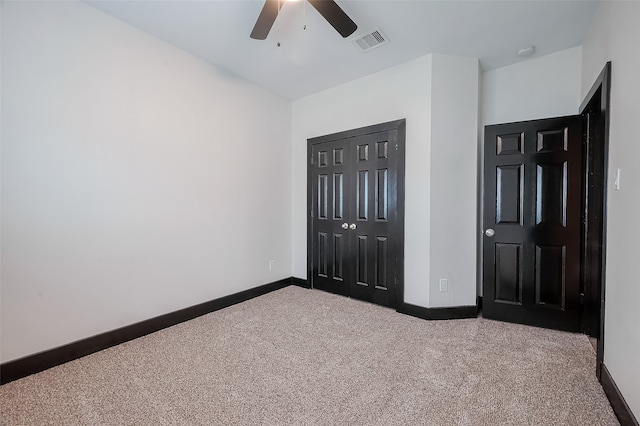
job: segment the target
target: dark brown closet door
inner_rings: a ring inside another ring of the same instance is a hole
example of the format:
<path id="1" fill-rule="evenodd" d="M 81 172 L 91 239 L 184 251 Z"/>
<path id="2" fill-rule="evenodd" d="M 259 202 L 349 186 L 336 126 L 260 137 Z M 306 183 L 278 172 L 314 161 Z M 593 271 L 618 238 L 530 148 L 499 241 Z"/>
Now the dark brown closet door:
<path id="1" fill-rule="evenodd" d="M 404 241 L 403 221 L 404 139 L 404 120 L 347 132 L 309 139 L 309 275 L 312 287 L 395 308 L 397 302 L 403 299 L 396 294 L 402 290 L 403 247 Z"/>
<path id="2" fill-rule="evenodd" d="M 345 295 L 349 295 L 349 284 L 352 278 L 352 267 L 349 254 L 350 246 L 348 239 L 351 234 L 348 221 L 352 214 L 353 203 L 348 201 L 352 198 L 351 191 L 351 182 L 349 139 L 338 139 L 314 145 L 311 150 L 312 188 L 312 202 L 311 221 L 313 222 L 312 281 L 314 288 Z"/>

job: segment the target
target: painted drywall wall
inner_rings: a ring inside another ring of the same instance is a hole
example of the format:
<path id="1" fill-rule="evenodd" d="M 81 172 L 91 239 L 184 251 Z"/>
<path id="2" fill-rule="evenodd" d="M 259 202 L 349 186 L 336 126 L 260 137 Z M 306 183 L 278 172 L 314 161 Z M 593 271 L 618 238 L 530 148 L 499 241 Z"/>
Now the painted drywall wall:
<path id="1" fill-rule="evenodd" d="M 586 95 L 607 61 L 612 61 L 611 92 L 611 112 L 609 148 L 609 185 L 607 191 L 608 206 L 607 217 L 607 237 L 604 354 L 604 362 L 636 418 L 640 419 L 640 313 L 637 306 L 640 299 L 638 244 L 640 240 L 640 223 L 637 218 L 640 207 L 640 170 L 637 163 L 640 156 L 640 139 L 638 130 L 640 85 L 640 60 L 637 43 L 640 38 L 640 2 L 602 2 L 594 20 L 594 26 L 583 47 L 582 96 Z M 616 169 L 620 169 L 620 190 L 615 190 L 613 185 Z"/>
<path id="2" fill-rule="evenodd" d="M 464 227 L 454 232 L 454 238 L 439 232 L 434 240 L 433 225 L 442 226 L 443 215 L 457 215 L 450 211 L 471 204 L 470 221 L 475 224 L 475 176 L 476 148 L 478 67 L 475 59 L 455 58 L 438 55 L 430 55 L 293 102 L 293 266 L 294 276 L 306 278 L 306 165 L 307 139 L 313 137 L 403 118 L 407 121 L 405 190 L 405 302 L 431 308 L 430 294 L 439 284 L 431 279 L 430 269 L 433 264 L 432 249 L 444 250 L 444 255 L 451 254 L 454 244 L 474 244 L 475 236 Z M 459 288 L 450 292 L 452 298 L 438 299 L 438 306 L 457 306 L 475 304 L 475 276 L 470 278 L 453 272 L 465 268 L 475 272 L 475 254 L 471 249 L 470 254 L 457 252 L 457 258 L 439 267 L 438 274 L 450 273 L 453 278 L 451 284 Z M 470 164 L 471 170 L 449 180 L 437 180 L 438 190 L 437 201 L 443 203 L 435 209 L 436 219 L 431 219 L 434 212 L 431 199 L 434 183 L 431 168 L 434 161 L 449 162 L 458 160 Z M 437 138 L 437 158 L 432 158 L 433 137 Z M 433 134 L 434 116 L 443 121 Z M 461 200 L 469 189 L 473 187 L 470 199 Z M 435 99 L 432 93 L 433 88 L 441 83 Z M 463 99 L 448 99 L 449 96 L 463 96 Z M 458 123 L 452 130 L 446 123 Z M 457 195 L 447 199 L 449 191 Z M 434 115 L 434 109 L 441 107 L 441 111 Z M 460 150 L 464 146 L 470 150 Z"/>
<path id="3" fill-rule="evenodd" d="M 581 57 L 582 47 L 579 46 L 552 54 L 535 58 L 512 65 L 488 71 L 482 73 L 482 83 L 481 125 L 496 124 L 577 114 L 579 105 L 580 90 Z"/>
<path id="4" fill-rule="evenodd" d="M 476 249 L 477 165 L 477 145 L 476 132 L 478 120 L 479 67 L 477 59 L 434 55 L 432 63 L 431 117 L 430 206 L 430 290 L 429 307 L 476 305 Z M 439 282 L 442 278 L 447 280 L 446 291 L 440 291 Z"/>
<path id="5" fill-rule="evenodd" d="M 1 99 L 2 95 L 2 55 L 1 49 L 3 36 L 2 38 L 3 4 L 4 3 L 0 2 L 0 310 L 2 307 L 2 279 L 1 275 L 2 263 L 1 238 L 2 232 L 1 225 L 2 213 L 1 208 L 2 202 L 1 198 L 2 180 L 2 128 L 2 103 Z M 1 311 L 0 313 L 0 359 L 1 361 L 2 345 L 2 322 Z"/>
<path id="6" fill-rule="evenodd" d="M 580 103 L 580 84 L 582 47 L 580 46 L 551 54 L 534 58 L 512 65 L 484 72 L 481 76 L 480 124 L 478 132 L 480 159 L 484 157 L 484 126 L 488 125 L 571 115 L 577 114 Z M 483 200 L 483 165 L 481 160 L 479 166 L 480 181 L 479 196 Z M 482 296 L 482 269 L 478 267 L 478 292 Z M 482 236 L 478 241 L 477 251 L 480 265 L 482 261 Z M 481 201 L 478 213 L 480 228 L 483 222 L 482 202 Z"/>
<path id="7" fill-rule="evenodd" d="M 314 137 L 399 119 L 406 118 L 405 242 L 405 300 L 423 306 L 428 306 L 429 254 L 429 196 L 430 126 L 431 56 L 427 56 L 293 102 L 292 108 L 293 174 L 293 204 L 292 259 L 294 276 L 303 278 L 307 276 L 306 258 L 307 230 L 306 225 L 307 139 Z"/>
<path id="8" fill-rule="evenodd" d="M 2 363 L 7 361 L 205 301 L 291 276 L 291 103 L 286 101 L 127 25 L 81 2 L 5 2 L 2 7 L 2 300 L 1 313 Z M 268 261 L 275 260 L 276 271 L 268 271 Z"/>

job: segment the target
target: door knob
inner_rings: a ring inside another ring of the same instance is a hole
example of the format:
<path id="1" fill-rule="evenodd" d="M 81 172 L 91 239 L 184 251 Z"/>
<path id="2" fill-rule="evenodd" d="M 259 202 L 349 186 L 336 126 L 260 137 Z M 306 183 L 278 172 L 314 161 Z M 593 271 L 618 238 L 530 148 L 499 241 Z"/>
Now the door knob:
<path id="1" fill-rule="evenodd" d="M 348 227 L 352 230 L 355 230 L 357 226 L 355 225 L 357 224 L 353 223 Z"/>
<path id="2" fill-rule="evenodd" d="M 495 230 L 490 228 L 485 231 L 485 235 L 488 237 L 493 237 L 495 234 Z"/>
<path id="3" fill-rule="evenodd" d="M 344 222 L 346 223 L 344 223 L 341 225 L 342 229 L 346 230 L 346 228 L 347 230 L 349 226 L 348 223 Z"/>

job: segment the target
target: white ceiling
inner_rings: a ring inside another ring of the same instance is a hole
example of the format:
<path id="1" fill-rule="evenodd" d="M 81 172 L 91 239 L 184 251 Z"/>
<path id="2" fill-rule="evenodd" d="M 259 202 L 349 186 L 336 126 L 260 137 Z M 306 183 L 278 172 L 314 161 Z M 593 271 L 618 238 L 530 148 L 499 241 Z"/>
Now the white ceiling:
<path id="1" fill-rule="evenodd" d="M 267 39 L 263 41 L 250 39 L 249 35 L 263 4 L 263 0 L 85 0 L 91 5 L 157 37 L 288 99 L 296 99 L 430 53 L 478 57 L 484 71 L 524 60 L 515 55 L 518 50 L 528 44 L 537 47 L 534 57 L 581 45 L 591 23 L 598 1 L 571 1 L 513 0 L 509 1 L 357 0 L 335 0 L 358 26 L 358 31 L 345 40 L 305 1 L 292 2 L 284 5 Z M 380 27 L 391 42 L 363 54 L 350 40 Z"/>

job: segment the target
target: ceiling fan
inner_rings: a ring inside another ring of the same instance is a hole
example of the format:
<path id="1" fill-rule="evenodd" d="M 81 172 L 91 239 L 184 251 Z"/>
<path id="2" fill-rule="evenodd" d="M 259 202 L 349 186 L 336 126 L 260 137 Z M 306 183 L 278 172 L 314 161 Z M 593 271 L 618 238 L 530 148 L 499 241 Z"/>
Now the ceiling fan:
<path id="1" fill-rule="evenodd" d="M 307 0 L 335 29 L 344 39 L 355 32 L 357 26 L 341 8 L 332 0 Z M 251 33 L 250 37 L 254 39 L 261 40 L 266 39 L 285 0 L 265 0 L 262 10 Z"/>

